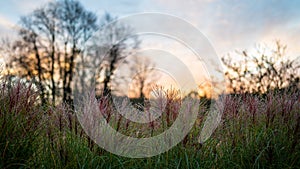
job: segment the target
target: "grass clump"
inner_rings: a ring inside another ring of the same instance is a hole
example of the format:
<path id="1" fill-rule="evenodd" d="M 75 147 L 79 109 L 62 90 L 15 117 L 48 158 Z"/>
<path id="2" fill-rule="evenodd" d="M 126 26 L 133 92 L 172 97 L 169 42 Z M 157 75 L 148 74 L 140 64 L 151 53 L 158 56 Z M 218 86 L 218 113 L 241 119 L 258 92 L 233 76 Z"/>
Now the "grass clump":
<path id="1" fill-rule="evenodd" d="M 226 95 L 224 101 L 224 110 L 221 123 L 211 137 L 203 145 L 197 142 L 203 120 L 208 110 L 206 106 L 200 106 L 198 119 L 189 135 L 179 144 L 169 151 L 154 157 L 139 159 L 132 159 L 114 155 L 97 146 L 85 133 L 80 126 L 72 109 L 68 106 L 63 104 L 54 106 L 50 105 L 40 106 L 38 94 L 31 85 L 27 85 L 20 82 L 9 85 L 2 81 L 0 92 L 0 168 L 300 168 L 300 162 L 300 94 L 298 90 L 281 92 L 270 92 L 265 95 L 252 95 L 248 94 L 238 95 Z M 180 99 L 174 96 L 168 95 L 167 108 L 159 119 L 141 128 L 145 134 L 139 137 L 147 137 L 158 134 L 161 130 L 170 127 L 176 118 L 179 110 Z M 108 120 L 111 125 L 116 127 L 122 133 L 135 136 L 136 130 L 132 129 L 137 125 L 115 114 L 113 107 L 109 108 L 109 101 L 102 98 L 99 103 L 99 108 L 104 107 L 109 111 L 103 113 L 109 113 Z"/>

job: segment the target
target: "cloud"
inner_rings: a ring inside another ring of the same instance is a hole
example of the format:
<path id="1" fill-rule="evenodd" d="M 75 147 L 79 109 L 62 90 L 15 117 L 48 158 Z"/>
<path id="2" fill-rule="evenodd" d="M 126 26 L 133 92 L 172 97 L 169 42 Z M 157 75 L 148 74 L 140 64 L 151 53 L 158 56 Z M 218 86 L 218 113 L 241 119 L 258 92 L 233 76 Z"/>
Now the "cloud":
<path id="1" fill-rule="evenodd" d="M 12 36 L 13 34 L 13 29 L 15 28 L 15 24 L 13 22 L 9 20 L 5 17 L 1 15 L 0 16 L 0 38 L 3 37 L 4 37 L 8 35 Z"/>
<path id="2" fill-rule="evenodd" d="M 296 23 L 294 24 L 290 24 L 287 26 L 283 27 L 279 27 L 275 29 L 271 29 L 264 34 L 264 35 L 260 37 L 260 41 L 263 42 L 268 42 L 268 43 L 272 42 L 276 40 L 280 40 L 283 44 L 287 45 L 287 55 L 291 57 L 291 58 L 295 58 L 300 56 L 300 23 Z"/>
<path id="3" fill-rule="evenodd" d="M 218 0 L 210 1 L 204 0 L 200 1 L 192 0 L 188 0 L 184 3 L 180 0 L 154 0 L 157 2 L 162 6 L 163 6 L 165 11 L 184 18 L 190 21 L 200 29 L 211 41 L 214 45 L 219 55 L 222 55 L 235 49 L 242 49 L 251 47 L 256 43 L 258 43 L 263 40 L 270 40 L 273 35 L 275 40 L 275 38 L 283 38 L 287 43 L 300 41 L 300 35 L 297 27 L 291 25 L 300 24 L 300 11 L 299 9 L 300 1 L 292 0 L 288 1 L 270 0 L 263 0 L 265 1 L 255 0 L 242 1 L 234 0 Z"/>
<path id="4" fill-rule="evenodd" d="M 121 16 L 130 14 L 135 13 L 142 12 L 150 6 L 150 7 L 154 5 L 150 5 L 146 3 L 150 1 L 144 0 L 112 0 L 108 1 L 90 0 L 84 0 L 86 1 L 81 1 L 82 4 L 90 10 L 97 13 L 97 14 L 101 15 L 105 12 L 108 12 L 114 15 Z"/>
<path id="5" fill-rule="evenodd" d="M 12 28 L 14 25 L 14 23 L 10 21 L 6 18 L 5 17 L 0 15 L 0 26 L 6 28 Z"/>
<path id="6" fill-rule="evenodd" d="M 283 1 L 279 0 L 248 0 L 244 1 L 234 0 L 185 0 L 184 2 L 181 0 L 123 0 L 119 1 L 115 0 L 108 1 L 90 0 L 81 1 L 86 8 L 101 15 L 106 11 L 118 16 L 122 16 L 134 13 L 143 12 L 159 12 L 168 13 L 185 19 L 200 29 L 211 41 L 220 56 L 235 49 L 243 49 L 248 48 L 262 41 L 268 41 L 272 39 L 279 38 L 290 45 L 295 45 L 288 43 L 300 42 L 299 29 L 295 24 L 300 24 L 300 10 L 298 9 L 300 5 L 300 1 L 296 0 Z M 28 13 L 51 0 L 42 0 L 38 1 L 34 0 L 12 0 L 10 1 L 0 1 L 0 31 L 2 32 L 8 28 L 7 25 L 14 25 L 18 20 L 20 16 Z M 290 50 L 296 50 L 295 46 Z"/>

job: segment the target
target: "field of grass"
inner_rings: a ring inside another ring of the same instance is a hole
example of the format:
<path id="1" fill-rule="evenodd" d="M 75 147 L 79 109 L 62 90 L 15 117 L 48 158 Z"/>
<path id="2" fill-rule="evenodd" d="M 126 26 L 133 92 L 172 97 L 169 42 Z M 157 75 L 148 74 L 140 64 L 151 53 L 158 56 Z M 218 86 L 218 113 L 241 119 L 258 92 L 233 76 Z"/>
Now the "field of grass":
<path id="1" fill-rule="evenodd" d="M 169 151 L 155 157 L 139 159 L 134 159 L 117 156 L 98 147 L 85 133 L 79 124 L 73 111 L 65 105 L 50 106 L 52 105 L 40 106 L 37 93 L 30 87 L 17 83 L 12 86 L 2 82 L 0 90 L 0 168 L 300 168 L 300 94 L 299 90 L 280 92 L 271 92 L 262 96 L 248 95 L 231 95 L 225 96 L 225 105 L 221 123 L 211 137 L 203 144 L 198 144 L 198 137 L 207 111 L 205 104 L 201 104 L 198 118 L 191 132 L 181 143 Z M 170 94 L 164 115 L 157 121 L 146 126 L 150 130 L 138 135 L 134 128 L 138 124 L 133 124 L 118 116 L 112 114 L 108 120 L 113 127 L 121 132 L 138 137 L 149 137 L 170 126 L 174 120 L 181 100 Z M 109 101 L 104 99 L 99 107 L 105 104 L 109 105 Z M 107 114 L 114 111 L 111 109 L 107 109 Z"/>

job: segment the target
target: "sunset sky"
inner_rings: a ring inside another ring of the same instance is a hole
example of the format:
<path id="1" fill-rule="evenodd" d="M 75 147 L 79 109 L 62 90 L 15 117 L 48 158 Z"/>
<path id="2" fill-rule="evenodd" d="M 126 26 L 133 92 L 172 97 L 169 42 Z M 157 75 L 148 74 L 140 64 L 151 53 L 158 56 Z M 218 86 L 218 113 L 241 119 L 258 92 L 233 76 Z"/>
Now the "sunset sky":
<path id="1" fill-rule="evenodd" d="M 187 20 L 199 28 L 210 40 L 219 55 L 226 53 L 235 49 L 242 49 L 252 47 L 255 43 L 262 42 L 268 43 L 275 39 L 280 39 L 288 45 L 292 53 L 300 53 L 300 1 L 296 0 L 250 0 L 246 1 L 232 0 L 143 0 L 111 0 L 107 1 L 101 0 L 81 0 L 85 7 L 100 15 L 106 11 L 118 16 L 122 16 L 140 12 L 161 12 L 177 16 Z M 0 31 L 1 35 L 5 34 L 10 28 L 18 22 L 20 16 L 28 13 L 48 1 L 46 0 L 9 0 L 7 1 L 0 1 Z"/>
<path id="2" fill-rule="evenodd" d="M 245 1 L 233 0 L 118 0 L 81 0 L 82 4 L 88 9 L 96 13 L 100 16 L 107 11 L 113 15 L 121 17 L 141 12 L 159 12 L 173 15 L 186 20 L 198 28 L 209 40 L 215 49 L 217 54 L 221 56 L 233 51 L 253 48 L 255 44 L 260 43 L 272 44 L 274 40 L 279 39 L 288 46 L 288 54 L 293 58 L 298 57 L 300 54 L 300 0 L 249 0 Z M 47 2 L 47 0 L 10 0 L 6 1 L 2 0 L 0 3 L 0 37 L 4 37 L 8 35 L 13 35 L 11 30 L 17 23 L 20 17 L 27 14 L 36 8 Z"/>

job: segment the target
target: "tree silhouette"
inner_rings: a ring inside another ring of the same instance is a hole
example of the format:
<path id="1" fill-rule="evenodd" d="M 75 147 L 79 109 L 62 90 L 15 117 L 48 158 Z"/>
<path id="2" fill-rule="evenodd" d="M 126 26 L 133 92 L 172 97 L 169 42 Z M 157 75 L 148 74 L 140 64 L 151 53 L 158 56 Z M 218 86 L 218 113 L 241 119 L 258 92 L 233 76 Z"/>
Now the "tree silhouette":
<path id="1" fill-rule="evenodd" d="M 133 77 L 132 80 L 132 85 L 133 83 L 132 90 L 133 88 L 132 92 L 134 92 L 136 96 L 137 96 L 140 98 L 145 98 L 145 97 L 151 88 L 152 85 L 154 85 L 153 82 L 155 82 L 159 77 L 160 76 L 156 73 L 155 72 L 155 68 L 154 70 L 155 65 L 150 59 L 142 56 L 135 56 L 131 58 L 129 62 L 131 61 L 131 73 Z"/>
<path id="2" fill-rule="evenodd" d="M 294 60 L 289 60 L 285 54 L 286 50 L 286 46 L 281 44 L 280 41 L 276 41 L 276 45 L 274 49 L 262 46 L 258 46 L 256 53 L 246 52 L 248 51 L 236 52 L 235 56 L 228 55 L 222 58 L 222 60 L 227 69 L 225 75 L 229 83 L 229 90 L 234 93 L 263 93 L 270 90 L 280 89 L 299 85 L 299 71 L 300 65 Z"/>
<path id="3" fill-rule="evenodd" d="M 44 104 L 46 101 L 45 95 L 46 93 L 46 87 L 47 69 L 47 59 L 44 55 L 45 49 L 43 44 L 42 46 L 42 39 L 38 36 L 37 30 L 34 26 L 34 19 L 30 17 L 22 17 L 20 25 L 22 26 L 19 31 L 20 40 L 19 39 L 13 43 L 12 50 L 15 51 L 13 56 L 12 54 L 10 60 L 11 61 L 10 65 L 14 66 L 17 70 L 18 75 L 22 77 L 27 79 L 31 78 L 41 91 L 40 94 L 41 102 Z"/>
<path id="4" fill-rule="evenodd" d="M 61 96 L 62 92 L 62 100 L 68 103 L 72 103 L 72 84 L 75 67 L 75 61 L 83 49 L 83 45 L 87 39 L 91 36 L 93 32 L 97 30 L 97 18 L 95 14 L 86 10 L 79 1 L 73 0 L 58 0 L 60 1 L 50 2 L 40 8 L 36 9 L 28 15 L 21 18 L 18 32 L 20 37 L 13 44 L 12 51 L 19 51 L 13 54 L 9 60 L 10 69 L 17 69 L 18 73 L 16 74 L 35 80 L 37 85 L 41 91 L 41 96 L 42 103 L 46 103 L 50 97 L 46 96 L 50 94 L 52 103 L 55 104 L 56 98 Z"/>
<path id="5" fill-rule="evenodd" d="M 83 49 L 83 45 L 92 35 L 96 31 L 98 27 L 96 23 L 97 19 L 96 15 L 93 13 L 88 11 L 83 7 L 79 1 L 69 0 L 62 1 L 58 1 L 58 18 L 60 21 L 59 23 L 61 36 L 64 43 L 64 65 L 62 73 L 63 81 L 63 100 L 64 100 L 70 103 L 72 100 L 71 96 L 72 92 L 72 88 L 71 83 L 72 85 L 76 57 L 78 56 Z M 69 54 L 68 51 L 72 51 Z"/>
<path id="6" fill-rule="evenodd" d="M 120 63 L 126 63 L 126 58 L 132 55 L 138 47 L 139 43 L 137 36 L 133 34 L 133 29 L 129 26 L 118 22 L 115 18 L 106 13 L 102 20 L 102 25 L 99 31 L 93 36 L 92 41 L 89 48 L 89 52 L 90 56 L 89 60 L 93 60 L 93 63 L 98 63 L 93 65 L 98 70 L 95 75 L 97 85 L 98 84 L 103 84 L 102 89 L 103 93 L 102 94 L 106 96 L 111 94 L 111 90 L 113 85 L 113 80 L 115 77 L 115 72 Z"/>

